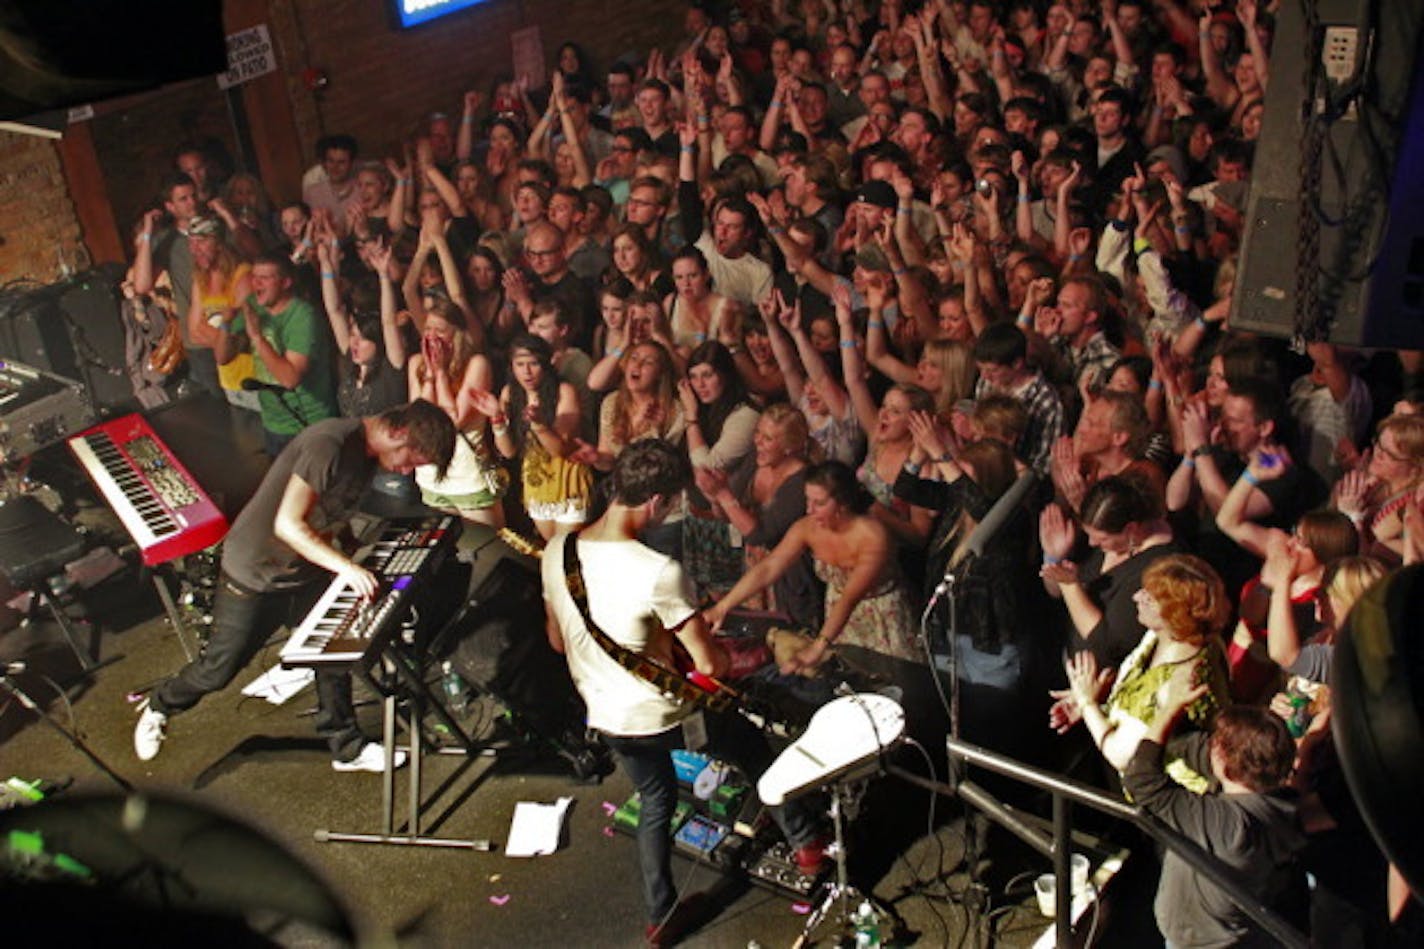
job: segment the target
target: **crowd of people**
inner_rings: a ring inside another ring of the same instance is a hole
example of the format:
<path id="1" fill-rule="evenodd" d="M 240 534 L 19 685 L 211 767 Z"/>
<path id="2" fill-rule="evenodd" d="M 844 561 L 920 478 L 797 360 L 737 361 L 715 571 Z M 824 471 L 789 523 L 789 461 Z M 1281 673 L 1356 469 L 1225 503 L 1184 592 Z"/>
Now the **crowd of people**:
<path id="1" fill-rule="evenodd" d="M 1424 549 L 1424 411 L 1419 354 L 1260 338 L 1233 328 L 1231 302 L 1269 65 L 1276 2 L 1179 0 L 738 2 L 690 8 L 677 48 L 633 51 L 598 71 L 575 43 L 563 44 L 551 77 L 513 76 L 464 94 L 458 111 L 421 117 L 398 149 L 370 157 L 346 134 L 323 137 L 298 201 L 275 205 L 254 175 L 232 174 L 202 145 L 181 146 L 155 208 L 138 223 L 127 290 L 136 392 L 155 405 L 184 385 L 222 393 L 273 454 L 320 419 L 371 416 L 416 398 L 438 405 L 459 432 L 450 467 L 376 479 L 376 489 L 547 541 L 597 518 L 608 503 L 607 476 L 628 446 L 650 438 L 676 447 L 694 476 L 655 516 L 636 519 L 639 541 L 681 564 L 710 629 L 746 606 L 771 611 L 808 634 L 782 671 L 813 671 L 834 653 L 858 649 L 903 681 L 953 643 L 967 737 L 1121 787 L 1233 856 L 1261 899 L 1287 909 L 1307 866 L 1314 878 L 1309 927 L 1319 945 L 1387 945 L 1406 901 L 1352 804 L 1330 742 L 1328 682 L 1332 641 L 1362 592 Z M 1156 919 L 1173 946 L 1234 944 L 1252 932 L 1246 916 L 1169 862 Z M 967 543 L 994 504 L 1027 471 L 1039 483 L 974 556 Z M 948 570 L 957 578 L 919 638 L 919 614 Z M 1198 819 L 1226 795 L 1270 802 Z"/>

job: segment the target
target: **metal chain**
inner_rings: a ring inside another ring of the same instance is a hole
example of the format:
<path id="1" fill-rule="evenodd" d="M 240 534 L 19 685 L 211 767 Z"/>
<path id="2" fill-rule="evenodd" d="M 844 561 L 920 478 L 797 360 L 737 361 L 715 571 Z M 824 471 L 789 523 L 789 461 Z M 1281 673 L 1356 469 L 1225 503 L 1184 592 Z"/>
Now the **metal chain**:
<path id="1" fill-rule="evenodd" d="M 1305 34 L 1304 64 L 1301 85 L 1305 95 L 1303 118 L 1304 133 L 1301 139 L 1299 169 L 1300 191 L 1297 252 L 1295 308 L 1291 346 L 1299 352 L 1304 352 L 1304 343 L 1328 338 L 1331 320 L 1320 308 L 1320 223 L 1314 203 L 1319 200 L 1323 141 L 1328 127 L 1321 119 L 1317 107 L 1319 60 L 1322 40 L 1315 0 L 1301 0 Z"/>

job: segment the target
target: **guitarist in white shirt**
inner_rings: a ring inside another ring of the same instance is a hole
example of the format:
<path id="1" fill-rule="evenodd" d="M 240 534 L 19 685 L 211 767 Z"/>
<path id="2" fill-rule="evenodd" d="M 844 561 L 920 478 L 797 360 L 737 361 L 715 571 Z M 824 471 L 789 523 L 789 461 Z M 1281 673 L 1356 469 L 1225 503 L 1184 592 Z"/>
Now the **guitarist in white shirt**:
<path id="1" fill-rule="evenodd" d="M 727 668 L 727 654 L 711 635 L 696 606 L 692 585 L 678 563 L 637 541 L 641 531 L 660 522 L 692 480 L 688 458 L 667 442 L 649 439 L 632 444 L 620 454 L 611 477 L 611 502 L 605 514 L 577 534 L 556 534 L 541 557 L 550 644 L 567 657 L 574 682 L 587 704 L 589 725 L 601 733 L 639 791 L 642 803 L 637 837 L 649 920 L 645 933 L 650 946 L 669 945 L 701 921 L 702 908 L 696 896 L 679 904 L 672 877 L 669 825 L 679 796 L 670 751 L 684 746 L 684 723 L 692 733 L 705 733 L 708 751 L 739 766 L 753 783 L 773 759 L 766 741 L 746 720 L 734 712 L 698 713 L 688 704 L 666 697 L 657 686 L 637 676 L 600 644 L 590 631 L 565 575 L 565 545 L 577 542 L 577 570 L 583 577 L 589 617 L 614 643 L 672 669 L 675 639 L 685 648 L 698 672 L 715 678 Z M 815 812 L 795 801 L 772 811 L 805 870 L 815 872 L 824 857 L 824 839 L 817 836 Z"/>

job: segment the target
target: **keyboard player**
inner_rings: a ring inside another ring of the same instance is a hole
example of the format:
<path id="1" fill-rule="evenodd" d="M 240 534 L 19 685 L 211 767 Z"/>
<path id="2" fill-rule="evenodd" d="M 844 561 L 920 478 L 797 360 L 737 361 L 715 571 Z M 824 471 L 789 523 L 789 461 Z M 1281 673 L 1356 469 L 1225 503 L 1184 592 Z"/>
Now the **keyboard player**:
<path id="1" fill-rule="evenodd" d="M 142 761 L 154 759 L 167 736 L 170 717 L 196 705 L 205 695 L 225 688 L 280 626 L 296 626 L 336 574 L 366 597 L 377 593 L 377 579 L 334 546 L 330 539 L 351 515 L 377 467 L 406 475 L 422 464 L 434 464 L 443 472 L 453 455 L 455 432 L 447 414 L 429 402 L 417 401 L 366 418 L 322 420 L 307 427 L 277 456 L 254 496 L 234 522 L 224 544 L 210 638 L 201 655 L 156 687 L 143 705 L 134 734 L 134 751 Z M 317 671 L 318 731 L 327 739 L 337 771 L 381 771 L 384 763 L 382 745 L 365 739 L 355 720 L 349 672 L 334 669 Z"/>

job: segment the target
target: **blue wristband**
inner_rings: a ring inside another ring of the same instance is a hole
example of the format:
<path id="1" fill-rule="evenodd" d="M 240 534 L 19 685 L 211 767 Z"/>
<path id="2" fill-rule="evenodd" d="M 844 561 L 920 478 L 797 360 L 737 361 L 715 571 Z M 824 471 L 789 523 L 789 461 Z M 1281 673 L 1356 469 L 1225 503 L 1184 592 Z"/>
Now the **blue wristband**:
<path id="1" fill-rule="evenodd" d="M 854 349 L 859 345 L 855 339 L 844 339 L 839 342 L 839 347 L 842 349 Z"/>
<path id="2" fill-rule="evenodd" d="M 1254 487 L 1259 485 L 1259 479 L 1248 469 L 1241 474 L 1241 479 Z"/>

